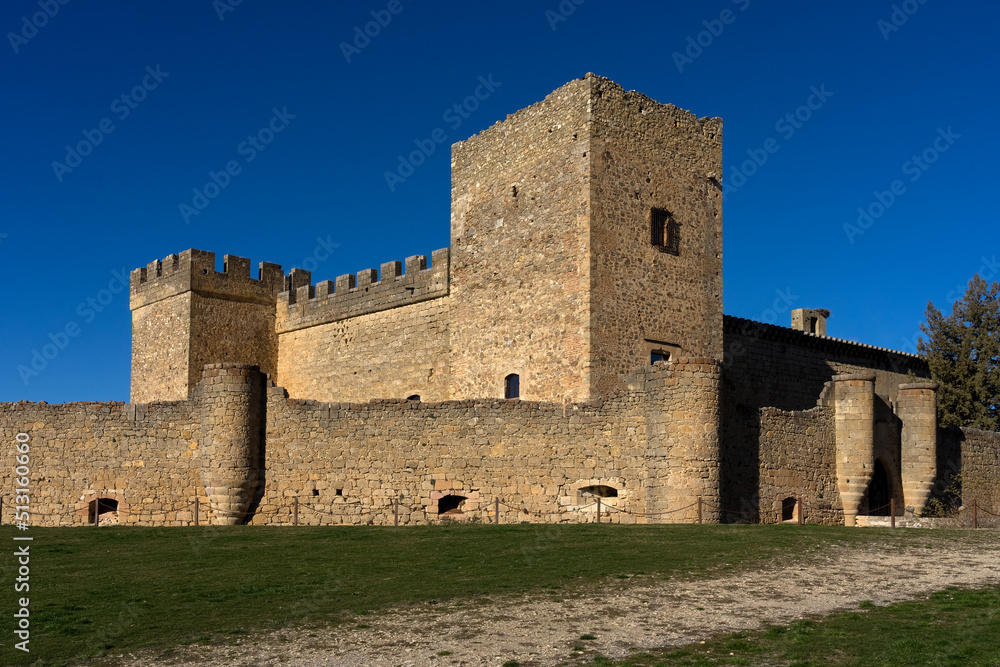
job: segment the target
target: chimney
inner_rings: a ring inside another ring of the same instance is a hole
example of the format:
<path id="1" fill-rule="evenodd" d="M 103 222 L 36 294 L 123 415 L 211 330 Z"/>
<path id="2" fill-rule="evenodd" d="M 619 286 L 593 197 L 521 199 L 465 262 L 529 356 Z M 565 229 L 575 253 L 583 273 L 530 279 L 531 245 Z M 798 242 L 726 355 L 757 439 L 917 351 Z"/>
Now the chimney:
<path id="1" fill-rule="evenodd" d="M 820 336 L 826 337 L 826 320 L 830 315 L 830 311 L 825 309 L 809 309 L 802 308 L 792 310 L 791 317 L 791 327 L 796 330 Z"/>

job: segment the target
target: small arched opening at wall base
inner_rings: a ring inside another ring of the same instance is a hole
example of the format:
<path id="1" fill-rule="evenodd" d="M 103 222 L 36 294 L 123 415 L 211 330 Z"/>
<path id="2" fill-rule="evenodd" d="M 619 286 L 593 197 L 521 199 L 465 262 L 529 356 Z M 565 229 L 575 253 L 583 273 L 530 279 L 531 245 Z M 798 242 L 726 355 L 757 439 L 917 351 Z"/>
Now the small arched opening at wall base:
<path id="1" fill-rule="evenodd" d="M 519 375 L 515 374 L 510 374 L 505 377 L 504 384 L 504 399 L 514 399 L 519 398 L 520 394 L 519 389 Z"/>
<path id="2" fill-rule="evenodd" d="M 871 480 L 867 490 L 868 510 L 868 516 L 890 516 L 890 504 L 892 497 L 892 488 L 886 468 L 880 459 L 876 459 Z"/>
<path id="3" fill-rule="evenodd" d="M 438 515 L 454 515 L 463 514 L 463 508 L 467 498 L 466 496 L 456 495 L 447 495 L 438 499 Z"/>
<path id="4" fill-rule="evenodd" d="M 413 394 L 413 395 L 408 396 L 406 400 L 409 401 L 420 402 L 421 400 L 421 396 L 417 394 Z"/>
<path id="5" fill-rule="evenodd" d="M 781 518 L 782 522 L 798 522 L 799 503 L 798 499 L 794 497 L 786 497 L 782 502 Z"/>
<path id="6" fill-rule="evenodd" d="M 584 498 L 590 498 L 594 497 L 605 498 L 614 498 L 618 497 L 618 489 L 607 485 L 591 485 L 579 489 L 579 494 Z"/>
<path id="7" fill-rule="evenodd" d="M 110 498 L 98 498 L 88 503 L 88 523 L 93 524 L 96 516 L 98 525 L 114 524 L 118 524 L 118 510 L 119 504 L 117 500 Z"/>

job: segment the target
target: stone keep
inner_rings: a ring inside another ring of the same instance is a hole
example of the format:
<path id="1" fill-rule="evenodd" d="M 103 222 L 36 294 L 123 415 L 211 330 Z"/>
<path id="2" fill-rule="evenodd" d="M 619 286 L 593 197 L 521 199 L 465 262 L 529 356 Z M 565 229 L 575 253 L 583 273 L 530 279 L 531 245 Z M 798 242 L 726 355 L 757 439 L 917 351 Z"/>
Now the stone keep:
<path id="1" fill-rule="evenodd" d="M 702 118 L 591 75 L 562 87 L 537 104 L 452 147 L 452 248 L 420 256 L 311 285 L 311 273 L 295 269 L 286 277 L 275 264 L 262 263 L 257 278 L 250 278 L 250 260 L 226 255 L 223 273 L 215 272 L 213 254 L 191 249 L 133 272 L 133 402 L 184 399 L 198 381 L 203 364 L 225 362 L 256 364 L 294 397 L 336 401 L 419 395 L 424 401 L 504 396 L 504 378 L 519 375 L 522 399 L 562 402 L 588 401 L 625 387 L 621 376 L 649 362 L 651 351 L 715 359 L 722 358 L 722 210 L 717 175 L 721 173 L 721 120 Z M 659 239 L 653 241 L 653 216 L 661 217 Z"/>
<path id="2" fill-rule="evenodd" d="M 425 523 L 446 516 L 516 521 L 573 522 L 595 520 L 598 497 L 607 522 L 774 521 L 802 517 L 808 522 L 853 524 L 889 497 L 919 513 L 945 475 L 956 472 L 988 491 L 1000 473 L 1000 435 L 967 430 L 940 431 L 926 364 L 916 356 L 826 336 L 827 310 L 796 308 L 789 328 L 722 315 L 722 121 L 698 116 L 588 74 L 452 148 L 451 247 L 314 283 L 310 272 L 261 262 L 253 275 L 249 259 L 226 255 L 218 272 L 214 253 L 190 249 L 135 270 L 130 278 L 133 323 L 131 403 L 0 404 L 0 435 L 11 438 L 25 429 L 46 452 L 46 475 L 38 482 L 40 507 L 52 524 L 77 525 L 115 510 L 117 522 L 180 525 L 192 522 L 194 501 L 212 523 L 289 523 L 294 498 L 302 523 L 405 523 Z M 516 384 L 520 400 L 504 400 Z"/>

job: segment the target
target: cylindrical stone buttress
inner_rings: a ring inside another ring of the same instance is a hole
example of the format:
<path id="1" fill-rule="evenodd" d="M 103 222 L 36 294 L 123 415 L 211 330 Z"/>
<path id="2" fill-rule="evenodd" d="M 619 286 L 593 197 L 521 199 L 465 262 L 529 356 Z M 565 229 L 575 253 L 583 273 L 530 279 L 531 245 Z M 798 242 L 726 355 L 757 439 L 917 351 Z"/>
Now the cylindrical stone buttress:
<path id="1" fill-rule="evenodd" d="M 835 416 L 836 458 L 838 485 L 846 526 L 854 526 L 862 498 L 872 477 L 874 465 L 874 372 L 833 376 L 835 387 Z"/>
<path id="2" fill-rule="evenodd" d="M 912 507 L 916 514 L 921 513 L 930 495 L 937 475 L 937 425 L 936 398 L 937 382 L 900 384 L 897 402 L 897 415 L 901 421 L 901 474 L 905 505 Z"/>
<path id="3" fill-rule="evenodd" d="M 263 404 L 261 375 L 258 367 L 246 364 L 224 363 L 207 365 L 197 389 L 201 412 L 202 460 L 202 479 L 212 511 L 212 523 L 216 525 L 236 525 L 242 522 L 257 490 L 259 478 L 260 435 Z"/>

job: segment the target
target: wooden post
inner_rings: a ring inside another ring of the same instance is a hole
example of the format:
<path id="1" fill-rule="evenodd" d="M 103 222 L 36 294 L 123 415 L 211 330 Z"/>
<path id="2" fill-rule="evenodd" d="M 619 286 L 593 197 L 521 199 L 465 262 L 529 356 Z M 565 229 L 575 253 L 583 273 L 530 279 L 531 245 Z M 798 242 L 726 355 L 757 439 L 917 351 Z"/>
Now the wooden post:
<path id="1" fill-rule="evenodd" d="M 297 496 L 293 498 L 293 526 L 298 526 L 298 506 L 299 504 Z"/>
<path id="2" fill-rule="evenodd" d="M 3 510 L 3 499 L 1 495 L 0 497 L 0 526 L 2 526 Z"/>
<path id="3" fill-rule="evenodd" d="M 99 497 L 94 500 L 95 515 L 94 520 L 94 526 L 99 528 L 100 501 Z"/>
<path id="4" fill-rule="evenodd" d="M 398 497 L 394 499 L 394 526 L 398 527 L 399 523 L 399 514 L 398 501 Z"/>
<path id="5" fill-rule="evenodd" d="M 973 498 L 972 503 L 972 517 L 973 529 L 978 529 L 978 513 L 977 500 Z"/>
<path id="6" fill-rule="evenodd" d="M 895 499 L 891 497 L 890 502 L 890 527 L 895 529 Z"/>
<path id="7" fill-rule="evenodd" d="M 803 505 L 802 500 L 799 496 L 796 500 L 797 524 L 801 526 L 804 524 L 803 513 Z"/>
<path id="8" fill-rule="evenodd" d="M 600 523 L 601 521 L 601 498 L 599 495 L 597 498 L 597 522 Z"/>
<path id="9" fill-rule="evenodd" d="M 196 496 L 194 503 L 194 511 L 193 515 L 194 519 L 194 525 L 197 526 L 199 525 L 199 500 Z"/>
<path id="10" fill-rule="evenodd" d="M 494 523 L 498 525 L 499 523 L 499 498 L 495 498 L 495 508 Z"/>
<path id="11" fill-rule="evenodd" d="M 703 512 L 702 497 L 699 496 L 697 499 L 697 518 L 698 524 L 703 524 Z"/>

